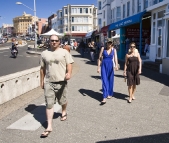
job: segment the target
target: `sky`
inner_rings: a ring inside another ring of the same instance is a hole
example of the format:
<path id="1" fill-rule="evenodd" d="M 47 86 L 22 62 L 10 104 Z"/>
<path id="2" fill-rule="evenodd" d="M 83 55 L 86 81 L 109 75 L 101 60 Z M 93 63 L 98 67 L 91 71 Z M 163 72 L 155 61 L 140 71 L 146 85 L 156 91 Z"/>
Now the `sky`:
<path id="1" fill-rule="evenodd" d="M 0 0 L 0 27 L 1 27 L 3 23 L 8 24 L 13 24 L 13 18 L 19 16 L 20 16 L 25 12 L 28 14 L 34 15 L 34 12 L 26 7 L 22 5 L 17 5 L 16 2 L 21 2 L 32 9 L 34 9 L 34 0 Z M 56 13 L 56 11 L 60 9 L 68 4 L 79 5 L 83 5 L 81 4 L 87 5 L 94 4 L 96 7 L 97 1 L 98 0 L 35 0 L 36 2 L 36 14 L 38 18 L 48 18 L 51 14 Z"/>

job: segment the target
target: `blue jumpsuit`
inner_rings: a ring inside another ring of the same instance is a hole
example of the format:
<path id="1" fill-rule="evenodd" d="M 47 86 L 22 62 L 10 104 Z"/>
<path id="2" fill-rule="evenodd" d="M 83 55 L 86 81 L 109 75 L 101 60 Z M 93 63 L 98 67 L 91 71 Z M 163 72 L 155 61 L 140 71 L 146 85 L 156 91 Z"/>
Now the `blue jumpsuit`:
<path id="1" fill-rule="evenodd" d="M 103 98 L 107 98 L 109 96 L 113 96 L 114 79 L 114 68 L 113 59 L 112 61 L 114 54 L 114 48 L 111 53 L 110 52 L 109 56 L 106 50 L 104 50 L 102 55 L 103 57 L 102 63 L 101 66 L 101 72 L 102 86 L 103 94 Z"/>

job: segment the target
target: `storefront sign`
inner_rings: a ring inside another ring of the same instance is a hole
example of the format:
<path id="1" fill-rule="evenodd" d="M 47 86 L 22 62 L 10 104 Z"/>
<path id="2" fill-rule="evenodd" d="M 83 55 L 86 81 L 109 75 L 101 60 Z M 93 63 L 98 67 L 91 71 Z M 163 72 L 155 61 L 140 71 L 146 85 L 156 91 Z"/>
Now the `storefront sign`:
<path id="1" fill-rule="evenodd" d="M 142 19 L 142 17 L 146 11 L 145 11 L 143 12 L 142 12 L 138 14 L 134 15 L 123 20 L 121 20 L 117 22 L 113 23 L 109 26 L 109 30 L 112 30 L 127 26 L 132 24 L 139 23 Z"/>

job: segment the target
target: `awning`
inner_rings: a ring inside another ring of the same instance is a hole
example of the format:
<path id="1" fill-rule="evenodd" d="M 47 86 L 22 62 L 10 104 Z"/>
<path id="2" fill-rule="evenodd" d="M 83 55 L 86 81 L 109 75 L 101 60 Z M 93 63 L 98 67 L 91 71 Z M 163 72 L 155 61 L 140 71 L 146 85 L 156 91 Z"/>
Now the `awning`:
<path id="1" fill-rule="evenodd" d="M 122 27 L 123 27 L 137 23 L 140 23 L 141 19 L 142 21 L 142 17 L 146 12 L 147 11 L 143 11 L 143 12 L 136 14 L 132 16 L 119 21 L 111 24 L 110 25 L 108 30 L 112 30 L 121 28 Z"/>
<path id="2" fill-rule="evenodd" d="M 104 36 L 107 36 L 107 33 L 110 25 L 108 25 L 101 28 L 101 34 L 102 32 Z"/>
<path id="3" fill-rule="evenodd" d="M 85 38 L 91 38 L 91 34 L 92 35 L 94 31 L 92 31 L 88 32 L 85 36 Z"/>

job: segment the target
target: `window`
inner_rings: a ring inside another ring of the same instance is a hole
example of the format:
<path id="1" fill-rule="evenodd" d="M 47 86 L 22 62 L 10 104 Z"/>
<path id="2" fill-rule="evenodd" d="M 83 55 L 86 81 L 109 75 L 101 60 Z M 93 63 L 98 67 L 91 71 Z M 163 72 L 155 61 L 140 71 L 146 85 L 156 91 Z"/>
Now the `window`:
<path id="1" fill-rule="evenodd" d="M 99 1 L 98 6 L 99 10 L 101 10 L 101 1 Z"/>
<path id="2" fill-rule="evenodd" d="M 153 20 L 157 19 L 156 18 L 156 13 L 154 13 L 153 16 Z"/>
<path id="3" fill-rule="evenodd" d="M 72 26 L 72 31 L 74 31 L 74 26 Z"/>
<path id="4" fill-rule="evenodd" d="M 157 0 L 153 0 L 153 4 L 157 4 Z"/>
<path id="5" fill-rule="evenodd" d="M 123 6 L 123 18 L 125 18 L 125 3 Z"/>
<path id="6" fill-rule="evenodd" d="M 62 17 L 62 12 L 60 12 L 60 17 Z"/>
<path id="7" fill-rule="evenodd" d="M 80 8 L 80 13 L 82 13 L 82 8 Z"/>
<path id="8" fill-rule="evenodd" d="M 93 13 L 91 11 L 91 7 L 90 9 L 90 13 Z"/>
<path id="9" fill-rule="evenodd" d="M 138 11 L 136 12 L 141 12 L 141 0 L 138 0 Z"/>
<path id="10" fill-rule="evenodd" d="M 65 9 L 65 14 L 67 14 L 67 9 Z"/>
<path id="11" fill-rule="evenodd" d="M 145 10 L 148 6 L 148 0 L 144 0 L 144 8 Z"/>
<path id="12" fill-rule="evenodd" d="M 98 24 L 101 25 L 101 19 L 98 19 Z"/>
<path id="13" fill-rule="evenodd" d="M 155 32 L 156 27 L 155 29 L 156 26 L 154 21 L 153 23 L 153 35 L 152 40 L 152 44 L 155 44 L 156 30 Z"/>
<path id="14" fill-rule="evenodd" d="M 168 40 L 167 41 L 167 49 L 166 56 L 169 57 L 169 40 Z M 169 39 L 169 21 L 168 19 L 167 32 L 168 38 Z"/>
<path id="15" fill-rule="evenodd" d="M 163 18 L 164 16 L 165 11 L 162 11 L 158 12 L 157 18 L 158 17 L 159 18 Z"/>
<path id="16" fill-rule="evenodd" d="M 88 13 L 88 8 L 86 8 L 86 13 Z"/>
<path id="17" fill-rule="evenodd" d="M 116 20 L 117 21 L 121 20 L 121 8 L 119 7 L 117 7 Z"/>
<path id="18" fill-rule="evenodd" d="M 130 2 L 131 1 L 127 2 L 127 17 L 130 16 Z"/>
<path id="19" fill-rule="evenodd" d="M 132 0 L 132 12 L 134 15 L 135 11 L 135 0 Z"/>
<path id="20" fill-rule="evenodd" d="M 103 12 L 103 17 L 105 20 L 105 9 Z"/>
<path id="21" fill-rule="evenodd" d="M 74 17 L 72 17 L 72 22 L 74 22 Z"/>

